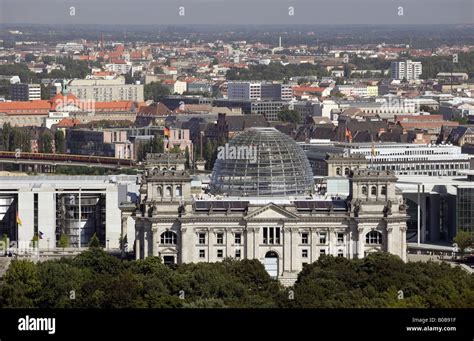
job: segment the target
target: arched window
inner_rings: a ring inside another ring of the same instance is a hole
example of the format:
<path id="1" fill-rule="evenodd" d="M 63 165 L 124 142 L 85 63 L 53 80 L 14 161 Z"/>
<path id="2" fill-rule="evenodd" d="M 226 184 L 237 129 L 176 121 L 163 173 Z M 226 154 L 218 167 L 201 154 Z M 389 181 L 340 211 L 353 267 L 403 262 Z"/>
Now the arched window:
<path id="1" fill-rule="evenodd" d="M 371 189 L 371 194 L 372 196 L 376 196 L 377 194 L 377 190 L 376 186 L 372 186 Z"/>
<path id="2" fill-rule="evenodd" d="M 344 175 L 348 176 L 350 171 L 350 170 L 347 166 L 344 171 Z"/>
<path id="3" fill-rule="evenodd" d="M 182 196 L 182 190 L 181 186 L 176 186 L 175 191 L 175 195 L 179 197 L 180 196 Z"/>
<path id="4" fill-rule="evenodd" d="M 385 185 L 381 187 L 381 195 L 386 195 L 387 193 L 387 189 Z"/>
<path id="5" fill-rule="evenodd" d="M 361 191 L 363 195 L 367 195 L 367 187 L 366 186 L 362 186 Z"/>
<path id="6" fill-rule="evenodd" d="M 157 193 L 159 197 L 162 197 L 163 195 L 163 191 L 162 186 L 158 186 L 157 189 Z"/>
<path id="7" fill-rule="evenodd" d="M 177 234 L 171 231 L 166 231 L 161 234 L 161 244 L 176 245 L 177 243 Z"/>
<path id="8" fill-rule="evenodd" d="M 339 168 L 338 166 L 336 169 L 336 174 L 338 175 L 342 175 L 341 170 L 340 166 Z"/>
<path id="9" fill-rule="evenodd" d="M 371 245 L 381 245 L 382 243 L 382 234 L 378 231 L 372 231 L 366 234 L 366 244 Z"/>
<path id="10" fill-rule="evenodd" d="M 172 195 L 172 190 L 171 186 L 167 186 L 166 189 L 166 195 L 167 197 L 171 197 Z"/>

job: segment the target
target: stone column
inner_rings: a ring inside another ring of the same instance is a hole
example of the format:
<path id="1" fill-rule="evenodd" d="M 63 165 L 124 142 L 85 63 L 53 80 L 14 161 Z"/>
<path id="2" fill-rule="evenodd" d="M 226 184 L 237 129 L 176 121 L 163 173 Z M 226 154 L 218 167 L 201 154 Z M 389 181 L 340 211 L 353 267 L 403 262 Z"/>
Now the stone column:
<path id="1" fill-rule="evenodd" d="M 140 237 L 139 233 L 136 234 L 135 243 L 135 258 L 136 260 L 140 259 Z"/>
<path id="2" fill-rule="evenodd" d="M 143 234 L 144 235 L 143 242 L 143 259 L 147 258 L 149 254 L 148 249 L 148 231 L 144 231 Z"/>
<path id="3" fill-rule="evenodd" d="M 179 246 L 180 260 L 178 256 L 178 263 L 186 263 L 190 261 L 188 255 L 186 251 L 191 249 L 194 253 L 195 251 L 195 247 L 189 237 L 189 236 L 191 232 L 187 232 L 187 227 L 181 227 L 180 232 L 181 234 L 179 239 L 178 240 Z"/>
<path id="4" fill-rule="evenodd" d="M 392 236 L 392 234 L 393 228 L 387 226 L 386 231 L 387 231 L 387 235 L 386 242 L 387 243 L 386 250 L 389 253 L 393 253 L 393 249 L 392 245 L 391 245 L 393 241 Z"/>
<path id="5" fill-rule="evenodd" d="M 329 246 L 328 255 L 332 255 L 334 251 L 333 248 L 333 243 L 334 239 L 332 235 L 335 232 L 330 229 L 329 228 L 327 234 L 328 242 Z"/>
<path id="6" fill-rule="evenodd" d="M 232 252 L 232 248 L 231 246 L 233 242 L 234 236 L 231 229 L 226 229 L 224 234 L 225 242 L 225 248 L 224 257 L 235 257 L 235 253 Z"/>
<path id="7" fill-rule="evenodd" d="M 158 232 L 158 228 L 155 223 L 154 225 L 153 223 L 152 234 L 152 256 L 160 256 L 158 255 L 159 237 Z"/>
<path id="8" fill-rule="evenodd" d="M 216 254 L 214 246 L 216 238 L 215 237 L 215 233 L 213 229 L 209 228 L 207 228 L 206 231 L 208 237 L 207 244 L 207 261 L 210 262 L 215 262 L 217 258 L 215 252 Z"/>
<path id="9" fill-rule="evenodd" d="M 358 230 L 358 245 L 357 258 L 360 259 L 364 258 L 365 241 L 364 238 L 364 231 L 363 227 L 359 227 Z"/>
<path id="10" fill-rule="evenodd" d="M 128 224 L 127 219 L 128 221 L 128 215 L 122 213 L 121 222 L 121 236 L 122 240 L 121 253 L 122 258 L 124 258 L 125 254 L 125 246 L 124 239 L 127 235 L 127 228 Z M 127 238 L 128 240 L 128 237 Z"/>
<path id="11" fill-rule="evenodd" d="M 245 248 L 246 258 L 249 259 L 254 259 L 255 252 L 254 251 L 254 228 L 252 227 L 247 226 L 245 230 L 244 229 L 245 244 Z"/>
<path id="12" fill-rule="evenodd" d="M 281 229 L 283 240 L 282 268 L 283 266 L 282 272 L 289 271 L 291 271 L 291 247 L 292 249 L 291 240 L 291 229 L 287 227 L 285 227 Z"/>
<path id="13" fill-rule="evenodd" d="M 257 259 L 260 260 L 259 246 L 260 244 L 260 228 L 258 227 L 254 227 L 253 232 L 254 243 L 253 250 L 253 259 Z"/>
<path id="14" fill-rule="evenodd" d="M 407 262 L 407 250 L 406 233 L 407 229 L 406 222 L 404 227 L 403 225 L 400 229 L 401 233 L 401 244 L 402 248 L 401 253 L 401 257 L 404 262 Z"/>
<path id="15" fill-rule="evenodd" d="M 349 244 L 347 246 L 348 252 L 348 257 L 349 259 L 353 259 L 353 244 L 352 237 L 353 235 L 351 227 L 349 225 L 347 237 L 347 241 L 345 241 Z"/>
<path id="16" fill-rule="evenodd" d="M 319 253 L 317 251 L 317 245 L 319 241 L 318 235 L 317 234 L 317 230 L 314 228 L 312 228 L 310 232 L 310 254 L 310 259 L 311 263 L 315 262 L 318 258 L 319 257 Z"/>

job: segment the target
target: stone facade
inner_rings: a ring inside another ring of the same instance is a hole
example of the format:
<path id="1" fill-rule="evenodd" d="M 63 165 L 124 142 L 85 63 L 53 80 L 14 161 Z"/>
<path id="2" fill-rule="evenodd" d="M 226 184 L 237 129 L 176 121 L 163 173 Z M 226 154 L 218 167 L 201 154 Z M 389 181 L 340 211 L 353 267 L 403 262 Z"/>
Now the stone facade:
<path id="1" fill-rule="evenodd" d="M 259 259 L 271 274 L 285 284 L 293 284 L 304 265 L 316 261 L 322 254 L 354 258 L 361 258 L 371 252 L 384 251 L 394 254 L 406 261 L 406 212 L 401 195 L 395 189 L 396 178 L 392 173 L 357 169 L 350 172 L 351 194 L 347 199 L 311 196 L 305 197 L 273 198 L 225 197 L 207 194 L 191 195 L 190 176 L 183 170 L 171 171 L 148 167 L 143 176 L 140 191 L 140 202 L 133 210 L 128 206 L 123 215 L 132 215 L 135 220 L 135 258 L 140 259 L 150 256 L 160 256 L 167 263 L 216 262 L 228 257 L 244 259 Z M 123 219 L 125 226 L 128 219 Z"/>

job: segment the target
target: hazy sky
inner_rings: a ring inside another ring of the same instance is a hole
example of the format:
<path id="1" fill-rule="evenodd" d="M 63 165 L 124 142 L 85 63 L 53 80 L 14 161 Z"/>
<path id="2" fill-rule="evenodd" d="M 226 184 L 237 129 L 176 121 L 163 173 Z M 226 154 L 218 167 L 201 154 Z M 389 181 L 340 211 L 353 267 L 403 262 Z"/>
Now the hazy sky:
<path id="1" fill-rule="evenodd" d="M 260 24 L 453 24 L 474 23 L 474 0 L 239 0 L 94 0 L 0 0 L 0 23 L 97 24 Z M 178 16 L 178 6 L 185 6 L 185 17 Z M 75 6 L 76 16 L 69 16 L 71 6 Z M 289 6 L 294 6 L 294 16 L 288 16 Z M 398 6 L 403 6 L 404 16 L 398 16 Z"/>

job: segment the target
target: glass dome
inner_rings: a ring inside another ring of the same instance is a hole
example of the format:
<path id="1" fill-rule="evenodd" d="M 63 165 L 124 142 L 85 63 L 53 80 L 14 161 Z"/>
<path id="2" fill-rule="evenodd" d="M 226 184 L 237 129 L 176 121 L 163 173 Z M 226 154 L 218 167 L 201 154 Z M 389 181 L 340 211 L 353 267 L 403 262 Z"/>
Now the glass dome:
<path id="1" fill-rule="evenodd" d="M 210 189 L 213 194 L 226 194 L 232 196 L 291 196 L 308 194 L 313 192 L 314 185 L 313 174 L 308 160 L 303 150 L 293 139 L 273 128 L 251 128 L 237 136 L 224 146 L 218 147 L 218 153 L 211 177 Z"/>

